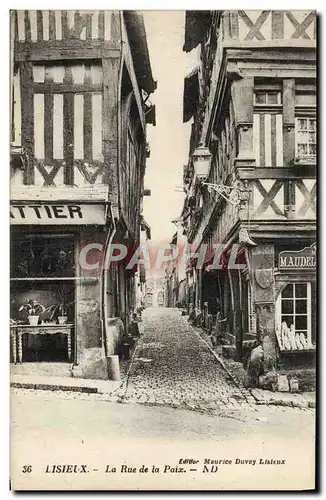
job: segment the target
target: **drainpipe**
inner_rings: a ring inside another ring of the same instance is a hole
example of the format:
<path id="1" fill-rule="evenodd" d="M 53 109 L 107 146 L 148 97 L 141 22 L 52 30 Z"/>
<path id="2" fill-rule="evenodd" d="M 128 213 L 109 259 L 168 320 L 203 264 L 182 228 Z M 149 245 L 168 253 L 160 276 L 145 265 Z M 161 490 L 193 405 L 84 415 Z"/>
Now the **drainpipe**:
<path id="1" fill-rule="evenodd" d="M 108 355 L 107 350 L 107 321 L 109 316 L 108 312 L 107 301 L 107 292 L 109 261 L 109 257 L 110 253 L 109 250 L 117 230 L 111 204 L 110 206 L 110 212 L 113 228 L 108 234 L 105 246 L 105 254 L 103 270 L 103 282 L 102 280 L 103 286 L 102 290 L 103 304 L 103 338 L 105 350 L 106 355 Z"/>
<path id="2" fill-rule="evenodd" d="M 105 246 L 105 256 L 104 260 L 102 296 L 103 296 L 103 338 L 106 356 L 107 354 L 107 342 L 108 338 L 107 331 L 107 321 L 109 317 L 107 302 L 107 292 L 109 261 L 108 255 L 110 255 L 109 250 L 117 231 L 117 229 L 112 209 L 112 205 L 110 205 L 110 212 L 113 228 L 108 234 Z M 121 53 L 118 83 L 117 102 L 117 163 L 116 167 L 118 195 L 118 210 L 120 215 L 121 210 L 120 189 L 121 185 L 120 180 L 120 169 L 119 169 L 121 153 L 121 91 L 123 68 L 123 42 L 121 39 Z M 120 30 L 122 34 L 122 19 L 123 11 L 120 11 Z"/>

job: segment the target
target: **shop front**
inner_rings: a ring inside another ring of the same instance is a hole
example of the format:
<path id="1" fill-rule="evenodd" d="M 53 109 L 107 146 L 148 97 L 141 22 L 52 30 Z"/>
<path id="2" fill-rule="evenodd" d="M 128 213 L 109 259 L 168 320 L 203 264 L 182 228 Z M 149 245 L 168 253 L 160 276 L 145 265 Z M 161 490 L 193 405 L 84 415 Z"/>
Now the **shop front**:
<path id="1" fill-rule="evenodd" d="M 313 388 L 315 377 L 316 329 L 316 244 L 308 240 L 303 243 L 288 240 L 279 244 L 262 243 L 250 248 L 239 246 L 234 264 L 229 250 L 223 253 L 220 260 L 220 269 L 215 269 L 211 266 L 212 260 L 205 262 L 202 274 L 202 309 L 204 313 L 206 305 L 208 318 L 204 317 L 204 325 L 212 334 L 212 341 L 223 344 L 223 355 L 243 362 L 245 366 L 252 350 L 259 345 L 263 346 L 265 359 L 278 372 L 298 379 L 302 390 Z M 209 329 L 209 318 L 213 327 Z"/>
<path id="2" fill-rule="evenodd" d="M 20 203 L 11 202 L 11 229 L 10 310 L 11 362 L 22 364 L 38 363 L 40 367 L 52 366 L 51 374 L 56 376 L 56 367 L 65 365 L 68 373 L 77 376 L 95 378 L 106 378 L 105 350 L 103 334 L 103 319 L 102 266 L 91 265 L 101 261 L 102 256 L 98 251 L 88 252 L 85 259 L 86 266 L 82 266 L 81 251 L 88 245 L 98 244 L 104 246 L 107 239 L 107 204 L 103 202 L 56 202 Z"/>
<path id="3" fill-rule="evenodd" d="M 249 374 L 250 368 L 247 363 L 254 355 L 250 352 L 256 347 L 262 350 L 263 356 L 262 360 L 263 374 L 275 377 L 275 373 L 286 376 L 282 379 L 287 381 L 282 390 L 287 386 L 290 391 L 290 380 L 294 380 L 300 391 L 307 390 L 313 390 L 315 386 L 316 323 L 316 244 L 308 240 L 303 242 L 288 240 L 275 244 L 269 243 L 257 245 L 249 251 L 249 267 L 251 271 L 251 289 L 250 294 L 256 327 L 256 336 L 247 342 L 243 338 L 242 347 L 242 358 L 245 362 Z"/>
<path id="4" fill-rule="evenodd" d="M 314 243 L 301 249 L 279 250 L 277 256 L 277 270 L 275 274 L 275 319 L 276 335 L 279 357 L 278 363 L 280 371 L 297 377 L 305 389 L 313 388 L 315 381 L 316 333 L 316 244 Z"/>

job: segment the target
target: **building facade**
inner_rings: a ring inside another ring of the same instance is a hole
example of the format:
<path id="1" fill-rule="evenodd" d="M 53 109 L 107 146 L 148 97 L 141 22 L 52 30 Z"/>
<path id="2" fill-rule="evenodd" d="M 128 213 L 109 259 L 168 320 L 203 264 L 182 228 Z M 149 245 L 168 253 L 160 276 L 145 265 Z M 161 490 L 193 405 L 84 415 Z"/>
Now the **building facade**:
<path id="1" fill-rule="evenodd" d="M 188 285 L 186 277 L 186 260 L 184 257 L 184 251 L 186 251 L 187 245 L 187 241 L 182 222 L 184 218 L 180 218 L 180 220 L 174 221 L 177 227 L 177 231 L 174 235 L 170 243 L 172 252 L 176 254 L 176 258 L 169 260 L 165 268 L 165 307 L 178 307 L 186 309 L 188 302 Z"/>
<path id="2" fill-rule="evenodd" d="M 128 326 L 133 312 L 137 305 L 137 288 L 139 281 L 135 280 L 135 268 L 128 270 L 125 264 L 109 265 L 111 244 L 118 243 L 126 246 L 129 253 L 138 246 L 141 226 L 144 222 L 141 214 L 146 158 L 149 154 L 146 139 L 146 123 L 155 124 L 155 110 L 148 99 L 157 87 L 151 72 L 143 16 L 134 11 L 30 11 L 11 11 L 12 118 L 11 141 L 11 306 L 13 358 L 19 361 L 63 361 L 74 377 L 107 378 L 106 356 L 117 353 L 120 333 Z M 34 326 L 29 325 L 30 314 L 40 317 Z M 116 322 L 124 326 L 117 329 Z M 58 327 L 59 316 L 63 317 Z"/>
<path id="3" fill-rule="evenodd" d="M 187 193 L 183 213 L 188 242 L 196 247 L 207 243 L 208 255 L 201 269 L 197 269 L 194 262 L 188 268 L 188 281 L 192 292 L 189 297 L 191 311 L 203 312 L 205 306 L 214 323 L 218 314 L 217 331 L 226 354 L 240 360 L 247 358 L 254 347 L 262 346 L 266 373 L 284 370 L 300 378 L 302 388 L 311 381 L 315 360 L 316 336 L 316 90 L 316 13 L 312 11 L 192 11 L 186 13 L 184 51 L 198 50 L 198 67 L 185 79 L 184 96 L 184 121 L 192 120 L 188 165 L 185 170 L 184 182 Z M 200 144 L 209 150 L 210 165 L 203 171 L 195 164 L 194 153 Z M 213 244 L 223 244 L 219 269 L 212 269 Z M 227 265 L 231 250 L 236 244 L 238 269 Z"/>

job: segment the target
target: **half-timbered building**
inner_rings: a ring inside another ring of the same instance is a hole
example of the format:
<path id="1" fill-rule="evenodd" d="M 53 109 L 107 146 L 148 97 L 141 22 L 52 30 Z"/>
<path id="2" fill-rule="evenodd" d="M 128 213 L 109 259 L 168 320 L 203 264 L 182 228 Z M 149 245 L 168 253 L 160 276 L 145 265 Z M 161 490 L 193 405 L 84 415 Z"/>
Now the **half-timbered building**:
<path id="1" fill-rule="evenodd" d="M 188 268 L 189 283 L 196 288 L 191 303 L 192 309 L 202 312 L 205 303 L 213 316 L 220 312 L 217 330 L 226 354 L 239 360 L 245 358 L 254 346 L 261 344 L 271 372 L 276 368 L 300 377 L 303 389 L 314 366 L 316 342 L 316 276 L 315 271 L 316 227 L 316 14 L 312 11 L 239 11 L 188 11 L 186 15 L 184 51 L 198 50 L 198 67 L 185 79 L 184 102 L 184 121 L 193 120 L 190 141 L 189 162 L 184 176 L 187 195 L 183 212 L 188 242 L 197 245 L 206 243 L 211 250 L 214 244 L 224 244 L 220 270 L 213 270 L 211 257 L 207 258 L 202 269 L 196 269 L 194 264 Z M 209 149 L 210 163 L 205 173 L 197 169 L 193 155 L 200 144 Z M 231 246 L 239 245 L 237 259 L 238 269 L 230 269 L 226 262 Z M 216 324 L 214 318 L 206 327 Z"/>
<path id="2" fill-rule="evenodd" d="M 62 373 L 91 378 L 107 378 L 106 357 L 117 352 L 120 333 L 128 326 L 135 304 L 135 269 L 127 270 L 125 265 L 108 266 L 110 245 L 114 243 L 124 244 L 129 251 L 138 247 L 140 227 L 144 222 L 141 214 L 146 159 L 149 150 L 146 141 L 146 123 L 155 124 L 155 110 L 148 99 L 157 87 L 151 72 L 143 16 L 135 11 L 20 10 L 11 13 L 12 116 L 11 139 L 11 279 L 12 357 L 15 362 L 39 361 L 57 362 L 52 374 Z M 29 322 L 30 315 L 38 316 L 38 320 Z"/>

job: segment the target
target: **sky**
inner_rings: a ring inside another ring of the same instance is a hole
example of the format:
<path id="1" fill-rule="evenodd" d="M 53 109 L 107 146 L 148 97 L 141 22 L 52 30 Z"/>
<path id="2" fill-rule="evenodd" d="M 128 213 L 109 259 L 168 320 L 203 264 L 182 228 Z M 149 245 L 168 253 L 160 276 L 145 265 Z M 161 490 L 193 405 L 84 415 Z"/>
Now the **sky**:
<path id="1" fill-rule="evenodd" d="M 145 178 L 145 188 L 151 189 L 151 197 L 144 197 L 144 206 L 143 215 L 151 227 L 152 242 L 164 241 L 169 242 L 177 229 L 171 221 L 180 215 L 184 198 L 184 194 L 175 190 L 177 186 L 182 187 L 183 166 L 188 160 L 190 129 L 190 123 L 183 124 L 183 95 L 184 79 L 193 69 L 196 65 L 197 58 L 195 50 L 188 54 L 182 51 L 184 40 L 184 11 L 143 11 L 153 77 L 158 83 L 156 92 L 150 97 L 150 101 L 156 105 L 156 128 L 149 124 L 147 128 L 148 141 L 150 145 L 151 155 L 147 162 Z"/>

